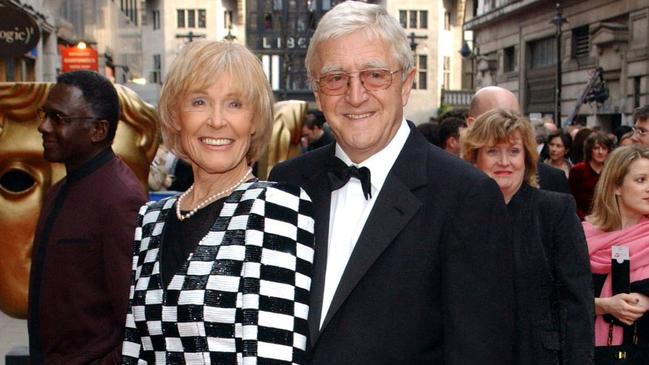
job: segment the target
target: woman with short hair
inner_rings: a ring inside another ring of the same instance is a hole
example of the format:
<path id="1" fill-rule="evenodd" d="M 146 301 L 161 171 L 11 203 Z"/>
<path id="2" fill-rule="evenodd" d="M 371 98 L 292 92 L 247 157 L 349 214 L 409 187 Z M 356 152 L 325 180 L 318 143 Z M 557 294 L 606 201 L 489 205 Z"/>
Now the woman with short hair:
<path id="1" fill-rule="evenodd" d="M 598 131 L 592 133 L 586 138 L 583 149 L 584 153 L 584 161 L 574 165 L 570 171 L 569 178 L 569 184 L 577 205 L 577 214 L 582 221 L 590 212 L 594 190 L 607 157 L 613 148 L 613 143 L 609 137 L 603 132 Z"/>
<path id="2" fill-rule="evenodd" d="M 173 153 L 191 164 L 195 183 L 183 193 L 142 207 L 136 229 L 130 299 L 123 350 L 123 363 L 176 364 L 237 364 L 246 363 L 299 364 L 305 361 L 311 266 L 313 259 L 313 226 L 310 199 L 302 189 L 289 185 L 258 181 L 253 175 L 251 167 L 266 147 L 273 119 L 273 95 L 258 58 L 243 46 L 229 42 L 194 42 L 184 48 L 172 65 L 162 90 L 159 106 L 164 143 Z"/>
<path id="3" fill-rule="evenodd" d="M 575 212 L 574 200 L 568 195 L 538 189 L 536 174 L 538 155 L 533 131 L 529 122 L 519 115 L 505 109 L 496 109 L 481 115 L 462 137 L 462 154 L 465 159 L 494 179 L 500 188 L 507 206 L 511 223 L 510 227 L 494 227 L 494 229 L 512 229 L 516 301 L 516 344 L 513 364 L 549 365 L 553 364 L 576 365 L 591 364 L 593 355 L 592 330 L 593 295 L 585 239 Z"/>
<path id="4" fill-rule="evenodd" d="M 568 179 L 569 174 L 572 164 L 569 159 L 569 155 L 572 141 L 569 135 L 561 130 L 557 130 L 549 135 L 547 140 L 548 150 L 548 157 L 544 162 L 549 165 L 563 171 Z"/>

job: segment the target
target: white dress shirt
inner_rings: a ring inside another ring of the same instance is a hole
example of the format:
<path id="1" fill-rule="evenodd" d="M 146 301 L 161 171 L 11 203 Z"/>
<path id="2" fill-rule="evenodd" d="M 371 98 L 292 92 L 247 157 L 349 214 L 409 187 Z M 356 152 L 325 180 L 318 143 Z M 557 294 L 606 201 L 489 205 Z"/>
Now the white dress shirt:
<path id="1" fill-rule="evenodd" d="M 403 119 L 398 131 L 386 147 L 359 164 L 354 164 L 340 146 L 336 144 L 335 156 L 349 166 L 366 167 L 370 170 L 371 180 L 371 198 L 366 200 L 363 194 L 361 183 L 357 178 L 351 178 L 347 184 L 331 193 L 330 220 L 326 270 L 320 326 L 322 325 L 344 271 L 357 241 L 388 174 L 407 140 L 410 130 L 407 122 Z"/>

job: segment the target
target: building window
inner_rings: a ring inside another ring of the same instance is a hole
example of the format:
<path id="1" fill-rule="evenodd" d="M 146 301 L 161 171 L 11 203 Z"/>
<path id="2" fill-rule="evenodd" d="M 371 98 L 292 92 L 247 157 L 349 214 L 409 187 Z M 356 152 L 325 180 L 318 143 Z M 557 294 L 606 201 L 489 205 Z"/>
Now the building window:
<path id="1" fill-rule="evenodd" d="M 444 55 L 443 60 L 443 89 L 450 90 L 450 57 Z"/>
<path id="2" fill-rule="evenodd" d="M 399 10 L 399 21 L 401 25 L 404 29 L 418 29 L 416 28 L 424 29 L 428 28 L 428 10 Z"/>
<path id="3" fill-rule="evenodd" d="M 195 10 L 193 9 L 188 9 L 187 12 L 187 27 L 190 28 L 194 28 L 196 27 L 195 20 Z"/>
<path id="4" fill-rule="evenodd" d="M 641 77 L 637 76 L 633 78 L 633 102 L 634 108 L 636 108 L 640 107 L 641 86 Z"/>
<path id="5" fill-rule="evenodd" d="M 510 46 L 512 47 L 508 47 L 503 50 L 503 72 L 506 73 L 515 71 L 517 67 L 517 64 L 516 51 L 514 46 Z"/>
<path id="6" fill-rule="evenodd" d="M 185 28 L 185 10 L 183 9 L 178 9 L 177 12 L 177 27 L 180 28 Z"/>
<path id="7" fill-rule="evenodd" d="M 555 41 L 554 37 L 547 38 L 531 42 L 529 43 L 530 48 L 530 52 L 531 58 L 530 68 L 533 69 L 541 68 L 554 65 L 556 64 L 556 50 Z"/>
<path id="8" fill-rule="evenodd" d="M 589 29 L 588 25 L 584 26 L 578 27 L 572 30 L 572 58 L 579 58 L 588 57 L 590 52 L 590 42 Z"/>
<path id="9" fill-rule="evenodd" d="M 428 27 L 428 11 L 426 10 L 421 10 L 419 13 L 419 25 L 421 29 L 427 29 Z"/>
<path id="10" fill-rule="evenodd" d="M 153 65 L 151 77 L 151 82 L 154 83 L 158 84 L 162 84 L 161 75 L 161 57 L 158 53 L 158 55 L 153 55 Z"/>
<path id="11" fill-rule="evenodd" d="M 418 58 L 417 62 L 418 72 L 418 87 L 423 90 L 427 89 L 427 55 L 419 55 Z"/>
<path id="12" fill-rule="evenodd" d="M 427 55 L 417 55 L 415 58 L 415 65 L 417 69 L 417 74 L 413 82 L 413 89 L 419 89 L 423 90 L 427 89 Z"/>
<path id="13" fill-rule="evenodd" d="M 447 11 L 446 11 L 444 15 L 444 30 L 448 30 L 447 31 L 451 30 L 451 13 Z"/>
<path id="14" fill-rule="evenodd" d="M 177 16 L 178 28 L 197 28 L 206 28 L 206 9 L 177 9 Z"/>
<path id="15" fill-rule="evenodd" d="M 413 29 L 417 28 L 418 12 L 415 10 L 411 10 L 409 13 L 409 28 L 413 28 Z"/>
<path id="16" fill-rule="evenodd" d="M 204 9 L 199 9 L 198 12 L 198 27 L 201 28 L 206 28 L 206 10 Z"/>
<path id="17" fill-rule="evenodd" d="M 160 29 L 160 11 L 158 10 L 153 10 L 152 13 L 152 21 L 153 29 L 156 30 Z"/>

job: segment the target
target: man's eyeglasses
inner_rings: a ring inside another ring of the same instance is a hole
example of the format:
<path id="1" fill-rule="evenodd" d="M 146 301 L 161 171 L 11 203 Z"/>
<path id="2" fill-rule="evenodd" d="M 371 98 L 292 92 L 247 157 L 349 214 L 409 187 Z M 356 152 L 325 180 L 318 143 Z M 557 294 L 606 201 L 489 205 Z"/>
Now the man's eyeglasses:
<path id="1" fill-rule="evenodd" d="M 53 123 L 58 125 L 69 124 L 75 120 L 98 120 L 99 118 L 92 117 L 86 116 L 65 116 L 58 112 L 49 109 L 39 108 L 37 112 L 37 115 L 40 121 L 43 122 L 48 118 Z"/>
<path id="2" fill-rule="evenodd" d="M 649 133 L 649 131 L 643 128 L 634 126 L 633 129 L 634 133 L 636 133 L 640 136 L 644 136 L 648 134 L 646 133 Z"/>
<path id="3" fill-rule="evenodd" d="M 357 76 L 349 73 L 339 72 L 335 72 L 323 75 L 319 79 L 315 81 L 317 85 L 317 90 L 325 95 L 336 96 L 346 94 L 352 77 L 358 77 L 362 85 L 369 91 L 375 91 L 387 89 L 391 86 L 394 74 L 400 72 L 402 69 L 391 71 L 388 69 L 369 69 L 358 72 Z"/>

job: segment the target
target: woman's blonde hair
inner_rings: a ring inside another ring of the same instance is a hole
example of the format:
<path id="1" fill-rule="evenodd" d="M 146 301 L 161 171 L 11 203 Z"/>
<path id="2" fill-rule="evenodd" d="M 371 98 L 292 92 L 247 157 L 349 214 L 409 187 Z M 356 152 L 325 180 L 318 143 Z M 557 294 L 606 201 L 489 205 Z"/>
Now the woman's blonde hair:
<path id="1" fill-rule="evenodd" d="M 161 121 L 161 131 L 165 145 L 175 154 L 185 160 L 189 160 L 180 143 L 178 112 L 183 97 L 189 93 L 199 90 L 205 90 L 211 86 L 219 76 L 227 74 L 234 84 L 223 86 L 238 88 L 244 101 L 253 105 L 253 114 L 251 122 L 255 125 L 255 132 L 252 136 L 249 149 L 246 154 L 247 162 L 251 164 L 256 161 L 263 152 L 268 142 L 272 128 L 273 118 L 273 106 L 274 100 L 272 90 L 263 71 L 260 60 L 244 46 L 236 43 L 224 41 L 200 41 L 191 43 L 184 47 L 172 64 L 162 89 L 158 107 Z"/>
<path id="2" fill-rule="evenodd" d="M 494 146 L 500 143 L 509 143 L 515 131 L 520 133 L 525 154 L 525 167 L 524 180 L 529 186 L 538 187 L 537 176 L 538 153 L 536 149 L 536 143 L 533 130 L 529 121 L 513 111 L 499 108 L 482 114 L 476 120 L 464 133 L 460 138 L 461 144 L 462 157 L 473 164 L 477 162 L 478 153 L 481 148 Z"/>
<path id="3" fill-rule="evenodd" d="M 629 171 L 629 166 L 635 161 L 644 158 L 649 160 L 649 149 L 638 145 L 632 145 L 615 149 L 608 157 L 605 163 L 595 188 L 592 205 L 592 213 L 585 219 L 599 229 L 606 232 L 618 230 L 622 228 L 622 222 L 618 202 L 618 196 L 616 193 L 616 189 L 622 186 L 624 179 Z"/>

